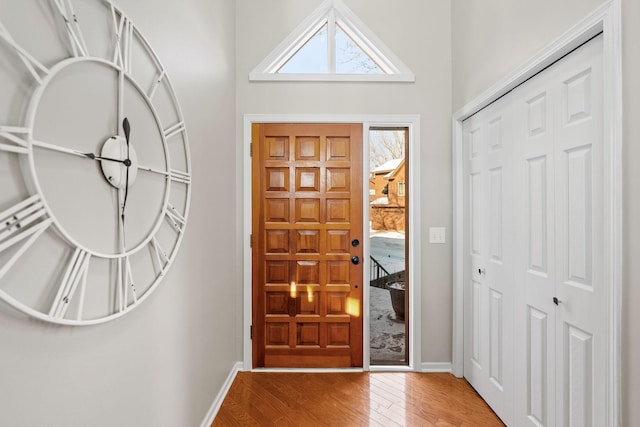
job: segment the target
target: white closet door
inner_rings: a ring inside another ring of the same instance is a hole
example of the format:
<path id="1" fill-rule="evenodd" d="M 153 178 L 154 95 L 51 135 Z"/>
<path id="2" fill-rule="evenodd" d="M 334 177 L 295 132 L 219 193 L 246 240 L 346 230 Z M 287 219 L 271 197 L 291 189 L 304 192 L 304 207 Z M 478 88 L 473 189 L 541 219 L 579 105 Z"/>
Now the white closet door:
<path id="1" fill-rule="evenodd" d="M 606 308 L 603 267 L 603 133 L 602 36 L 598 36 L 464 122 L 463 131 L 465 183 L 464 279 L 465 287 L 464 375 L 506 424 L 516 426 L 564 426 L 587 427 L 605 425 Z"/>
<path id="2" fill-rule="evenodd" d="M 555 101 L 549 68 L 526 82 L 512 93 L 514 116 L 515 185 L 516 189 L 516 231 L 513 249 L 517 256 L 515 280 L 518 290 L 515 302 L 515 334 L 516 388 L 515 400 L 517 416 L 515 426 L 553 426 L 555 421 L 555 334 L 556 308 L 552 299 L 555 293 L 556 248 L 555 243 L 555 192 L 553 114 Z"/>
<path id="3" fill-rule="evenodd" d="M 605 426 L 605 391 L 607 306 L 603 268 L 603 119 L 602 35 L 581 48 L 565 62 L 559 63 L 555 79 L 560 100 L 555 120 L 556 216 L 556 295 L 558 299 L 556 331 L 557 363 L 556 384 L 557 426 Z"/>
<path id="4" fill-rule="evenodd" d="M 465 376 L 506 423 L 511 419 L 513 409 L 505 396 L 513 392 L 513 324 L 510 320 L 513 315 L 513 255 L 509 248 L 510 237 L 513 232 L 511 208 L 512 204 L 511 123 L 511 112 L 508 104 L 500 99 L 465 122 L 463 128 L 467 177 L 465 185 L 468 204 L 466 222 L 469 231 L 466 245 L 468 256 L 467 274 L 465 280 L 469 297 L 466 302 L 465 330 L 470 332 L 465 337 Z"/>
<path id="5" fill-rule="evenodd" d="M 518 252 L 516 279 L 518 286 L 515 309 L 516 347 L 516 425 L 589 427 L 604 425 L 604 390 L 606 305 L 602 290 L 602 161 L 602 38 L 600 35 L 513 91 L 515 118 L 516 185 L 519 202 L 516 209 Z"/>

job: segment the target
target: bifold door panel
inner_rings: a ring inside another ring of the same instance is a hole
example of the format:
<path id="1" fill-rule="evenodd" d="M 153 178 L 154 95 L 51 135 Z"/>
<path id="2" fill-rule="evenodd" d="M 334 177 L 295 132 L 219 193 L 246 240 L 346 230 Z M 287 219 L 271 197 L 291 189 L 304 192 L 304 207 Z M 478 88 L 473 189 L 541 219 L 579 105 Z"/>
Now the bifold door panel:
<path id="1" fill-rule="evenodd" d="M 602 39 L 600 35 L 554 64 L 463 123 L 464 144 L 465 192 L 465 376 L 509 426 L 604 426 L 605 415 L 604 376 L 606 364 L 606 309 L 602 255 L 603 237 L 603 104 Z"/>

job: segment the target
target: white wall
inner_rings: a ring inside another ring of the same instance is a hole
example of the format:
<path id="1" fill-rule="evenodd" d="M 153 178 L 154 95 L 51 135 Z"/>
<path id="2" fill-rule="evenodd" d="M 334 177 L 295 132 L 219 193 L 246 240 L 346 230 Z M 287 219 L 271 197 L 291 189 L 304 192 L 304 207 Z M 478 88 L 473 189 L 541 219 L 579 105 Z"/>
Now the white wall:
<path id="1" fill-rule="evenodd" d="M 522 64 L 582 18 L 602 4 L 603 0 L 564 0 L 560 1 L 546 0 L 532 2 L 525 0 L 497 0 L 475 1 L 451 0 L 452 10 L 453 67 L 453 105 L 455 111 Z"/>
<path id="2" fill-rule="evenodd" d="M 422 243 L 422 362 L 451 362 L 451 245 L 429 245 L 424 235 L 429 226 L 451 226 L 450 122 L 451 102 L 450 13 L 449 3 L 438 0 L 405 0 L 401 2 L 390 2 L 383 0 L 344 0 L 345 4 L 415 73 L 416 83 L 322 83 L 248 82 L 248 73 L 262 60 L 320 4 L 315 0 L 267 0 L 261 1 L 237 0 L 237 141 L 242 142 L 242 119 L 244 114 L 421 114 L 421 173 L 423 230 Z"/>
<path id="3" fill-rule="evenodd" d="M 235 50 L 234 3 L 223 0 L 189 0 L 156 2 L 151 0 L 116 0 L 117 4 L 131 17 L 163 60 L 181 103 L 190 136 L 193 176 L 191 215 L 181 250 L 165 280 L 147 301 L 128 315 L 103 325 L 86 327 L 59 327 L 35 321 L 0 303 L 0 426 L 195 426 L 200 424 L 233 365 L 241 356 L 238 341 L 241 315 L 240 282 L 236 268 L 235 203 L 235 173 L 232 160 L 235 156 L 235 99 L 234 84 Z M 0 21 L 3 9 L 21 7 L 15 0 L 0 0 Z M 0 93 L 6 83 L 0 80 Z"/>
<path id="4" fill-rule="evenodd" d="M 637 119 L 640 115 L 640 31 L 637 21 L 640 16 L 640 3 L 636 0 L 622 0 L 623 50 L 623 150 L 622 154 L 623 162 L 623 265 L 622 361 L 623 425 L 628 426 L 640 425 L 640 364 L 640 309 L 640 264 L 637 259 L 640 254 L 640 220 L 640 169 L 637 164 L 640 157 L 640 123 Z"/>
<path id="5" fill-rule="evenodd" d="M 533 2 L 525 0 L 487 0 L 480 2 L 452 0 L 453 54 L 453 98 L 454 112 L 530 58 L 552 41 L 604 2 L 600 0 L 568 0 L 564 1 L 544 0 Z M 633 119 L 640 114 L 640 84 L 637 79 L 640 74 L 640 31 L 636 21 L 640 13 L 640 3 L 636 0 L 622 0 L 623 16 L 623 106 L 624 110 L 623 139 L 623 263 L 622 400 L 622 426 L 640 425 L 640 369 L 637 362 L 640 358 L 640 336 L 637 326 L 640 322 L 640 290 L 637 285 L 640 281 L 640 266 L 636 259 L 640 252 L 640 244 L 632 236 L 640 236 L 640 223 L 637 219 L 640 214 L 640 170 L 637 166 L 637 161 L 640 157 L 640 122 Z"/>

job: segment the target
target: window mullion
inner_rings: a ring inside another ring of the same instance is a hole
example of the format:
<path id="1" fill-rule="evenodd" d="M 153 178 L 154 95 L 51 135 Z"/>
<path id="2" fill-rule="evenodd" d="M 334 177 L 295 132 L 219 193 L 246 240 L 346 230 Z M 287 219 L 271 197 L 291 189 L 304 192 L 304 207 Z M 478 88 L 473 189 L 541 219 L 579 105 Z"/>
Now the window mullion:
<path id="1" fill-rule="evenodd" d="M 336 22 L 335 11 L 331 10 L 328 17 L 328 25 L 327 46 L 328 64 L 329 70 L 327 71 L 331 74 L 336 74 Z"/>

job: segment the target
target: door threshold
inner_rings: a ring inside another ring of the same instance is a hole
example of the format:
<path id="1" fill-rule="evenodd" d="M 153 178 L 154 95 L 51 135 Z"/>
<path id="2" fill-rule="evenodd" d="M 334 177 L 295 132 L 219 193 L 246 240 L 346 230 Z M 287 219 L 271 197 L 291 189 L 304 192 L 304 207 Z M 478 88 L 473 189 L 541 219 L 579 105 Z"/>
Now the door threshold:
<path id="1" fill-rule="evenodd" d="M 253 368 L 250 372 L 271 372 L 294 373 L 334 373 L 357 372 L 364 372 L 364 368 Z"/>
<path id="2" fill-rule="evenodd" d="M 417 372 L 409 366 L 391 365 L 371 365 L 368 369 L 372 372 Z"/>

